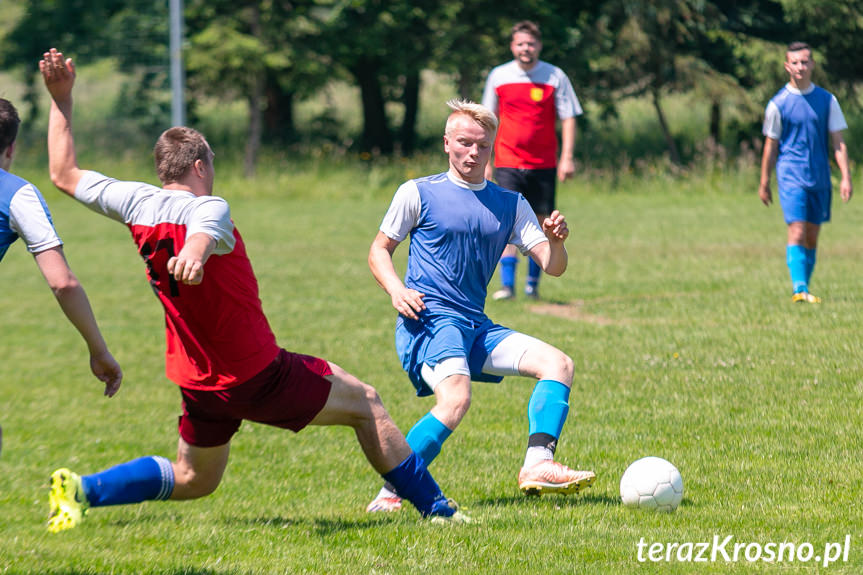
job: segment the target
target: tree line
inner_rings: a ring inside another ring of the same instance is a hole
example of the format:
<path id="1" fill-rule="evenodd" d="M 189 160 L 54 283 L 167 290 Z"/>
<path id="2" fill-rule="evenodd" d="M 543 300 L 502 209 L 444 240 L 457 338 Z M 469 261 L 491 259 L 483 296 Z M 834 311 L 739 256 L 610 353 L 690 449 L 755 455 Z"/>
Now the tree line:
<path id="1" fill-rule="evenodd" d="M 359 87 L 363 126 L 356 145 L 362 152 L 411 154 L 417 145 L 417 120 L 423 70 L 433 70 L 453 78 L 462 97 L 479 100 L 485 73 L 494 65 L 509 60 L 508 32 L 513 23 L 524 18 L 536 21 L 543 31 L 543 58 L 563 68 L 572 79 L 581 100 L 595 102 L 603 115 L 614 115 L 621 100 L 644 96 L 651 101 L 673 162 L 681 161 L 666 118 L 662 96 L 675 91 L 694 91 L 711 103 L 710 135 L 719 141 L 724 111 L 731 105 L 757 119 L 768 98 L 786 79 L 782 69 L 783 45 L 798 39 L 812 44 L 825 82 L 835 91 L 851 97 L 863 74 L 863 0 L 518 0 L 186 0 L 184 6 L 187 97 L 193 115 L 196 101 L 204 96 L 244 101 L 248 109 L 246 164 L 251 171 L 260 145 L 288 143 L 296 134 L 294 107 L 333 80 L 343 80 Z M 17 21 L 0 30 L 0 67 L 19 71 L 27 87 L 27 101 L 35 112 L 37 87 L 32 65 L 48 46 L 57 46 L 90 63 L 107 56 L 116 58 L 120 67 L 138 72 L 131 112 L 164 122 L 168 104 L 163 92 L 167 82 L 165 66 L 150 66 L 146 63 L 168 61 L 168 0 L 22 0 Z M 385 109 L 392 101 L 404 107 L 400 125 L 392 126 Z"/>

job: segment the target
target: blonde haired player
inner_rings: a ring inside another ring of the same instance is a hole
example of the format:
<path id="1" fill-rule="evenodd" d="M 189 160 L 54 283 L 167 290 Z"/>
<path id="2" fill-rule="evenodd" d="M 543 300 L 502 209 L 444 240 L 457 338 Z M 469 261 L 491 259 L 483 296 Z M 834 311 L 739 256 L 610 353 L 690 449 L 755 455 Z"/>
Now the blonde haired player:
<path id="1" fill-rule="evenodd" d="M 525 493 L 574 493 L 592 484 L 596 476 L 590 471 L 575 471 L 552 459 L 566 417 L 574 364 L 567 355 L 547 343 L 493 323 L 484 313 L 488 285 L 504 247 L 512 244 L 532 258 L 547 273 L 559 277 L 567 268 L 567 254 L 564 244 L 569 232 L 564 216 L 555 210 L 540 224 L 524 197 L 484 179 L 498 122 L 490 109 L 475 103 L 452 100 L 443 141 L 450 165 L 447 172 L 406 182 L 398 188 L 369 251 L 369 264 L 373 275 L 390 297 L 398 316 L 396 323 L 396 350 L 419 396 L 435 395 L 435 405 L 407 434 L 408 443 L 429 465 L 470 407 L 472 381 L 499 381 L 508 374 L 538 379 L 528 405 L 529 442 L 517 483 Z M 392 511 L 401 507 L 400 491 L 386 484 L 368 507 L 368 511 Z M 395 249 L 410 236 L 410 248 L 404 282 L 397 276 L 392 258 Z"/>

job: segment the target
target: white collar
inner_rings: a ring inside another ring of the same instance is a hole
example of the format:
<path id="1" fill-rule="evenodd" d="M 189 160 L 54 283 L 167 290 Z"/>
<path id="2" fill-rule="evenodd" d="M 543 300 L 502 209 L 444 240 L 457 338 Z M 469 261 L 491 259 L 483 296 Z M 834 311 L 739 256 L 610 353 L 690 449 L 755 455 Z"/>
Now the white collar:
<path id="1" fill-rule="evenodd" d="M 474 191 L 478 191 L 483 189 L 487 186 L 487 182 L 485 179 L 482 183 L 476 184 L 470 183 L 462 179 L 454 174 L 452 170 L 448 170 L 447 175 L 448 179 L 453 183 L 461 187 L 467 188 Z"/>
<path id="2" fill-rule="evenodd" d="M 810 84 L 807 89 L 801 90 L 795 87 L 789 82 L 786 86 L 786 89 L 793 94 L 798 95 L 807 95 L 812 92 L 815 88 L 815 84 L 810 82 Z"/>

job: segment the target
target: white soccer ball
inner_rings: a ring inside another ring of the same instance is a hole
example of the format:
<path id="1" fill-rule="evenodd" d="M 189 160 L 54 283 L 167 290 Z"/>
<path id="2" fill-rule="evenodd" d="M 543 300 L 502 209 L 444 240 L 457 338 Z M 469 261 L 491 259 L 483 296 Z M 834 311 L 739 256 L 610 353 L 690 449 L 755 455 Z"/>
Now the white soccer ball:
<path id="1" fill-rule="evenodd" d="M 635 461 L 625 471 L 620 482 L 620 494 L 623 505 L 632 508 L 647 509 L 664 512 L 674 511 L 680 503 L 684 494 L 684 488 L 681 474 L 675 466 L 663 458 L 650 456 Z"/>

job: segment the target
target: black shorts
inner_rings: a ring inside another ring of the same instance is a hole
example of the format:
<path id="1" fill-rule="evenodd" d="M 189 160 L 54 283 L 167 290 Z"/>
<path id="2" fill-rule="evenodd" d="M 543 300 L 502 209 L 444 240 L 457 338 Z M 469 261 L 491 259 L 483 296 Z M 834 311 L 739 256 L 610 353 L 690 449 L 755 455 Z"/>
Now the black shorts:
<path id="1" fill-rule="evenodd" d="M 557 172 L 556 168 L 542 169 L 495 168 L 495 177 L 497 184 L 507 189 L 519 192 L 526 198 L 536 214 L 547 216 L 555 209 L 556 189 L 556 178 Z"/>

